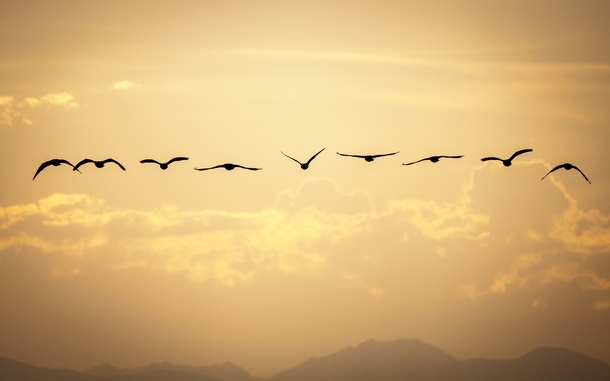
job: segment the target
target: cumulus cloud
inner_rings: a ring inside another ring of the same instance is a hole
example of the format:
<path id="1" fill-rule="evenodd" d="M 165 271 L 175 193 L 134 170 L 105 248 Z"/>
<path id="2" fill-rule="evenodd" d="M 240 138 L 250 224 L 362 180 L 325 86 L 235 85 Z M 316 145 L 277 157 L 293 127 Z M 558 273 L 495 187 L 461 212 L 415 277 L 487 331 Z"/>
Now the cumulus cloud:
<path id="1" fill-rule="evenodd" d="M 19 205 L 0 208 L 0 252 L 16 246 L 36 248 L 46 253 L 59 252 L 74 255 L 86 255 L 88 249 L 104 247 L 120 255 L 116 259 L 115 268 L 142 266 L 162 269 L 170 273 L 182 273 L 194 281 L 213 279 L 225 284 L 247 279 L 262 271 L 276 271 L 289 274 L 305 271 L 316 272 L 323 268 L 332 246 L 363 228 L 364 217 L 324 213 L 314 208 L 306 208 L 293 213 L 277 209 L 266 209 L 256 213 L 231 213 L 219 211 L 181 211 L 169 206 L 147 211 L 137 210 L 116 210 L 105 205 L 104 201 L 85 195 L 56 194 L 41 200 L 35 204 Z"/>
<path id="2" fill-rule="evenodd" d="M 381 213 L 373 211 L 368 195 L 362 191 L 341 191 L 334 182 L 325 179 L 307 180 L 298 190 L 281 192 L 276 206 L 251 213 L 235 213 L 211 210 L 183 211 L 169 205 L 150 210 L 121 210 L 110 207 L 102 200 L 83 194 L 56 194 L 40 200 L 36 203 L 0 207 L 0 253 L 14 247 L 30 247 L 46 253 L 63 253 L 86 257 L 90 251 L 100 249 L 114 253 L 113 266 L 117 269 L 144 267 L 160 269 L 173 274 L 182 274 L 194 281 L 214 280 L 229 285 L 249 279 L 265 272 L 322 274 L 329 265 L 329 259 L 340 245 L 360 235 L 366 236 L 386 222 L 395 218 L 401 221 L 405 230 L 414 229 L 421 231 L 424 237 L 439 240 L 450 238 L 478 239 L 483 235 L 478 230 L 485 222 L 485 218 L 472 212 L 464 203 L 440 205 L 434 203 L 410 201 L 395 203 L 387 210 Z M 405 244 L 397 236 L 395 242 Z M 327 197 L 319 197 L 321 191 Z"/>
<path id="3" fill-rule="evenodd" d="M 599 291 L 610 290 L 610 280 L 608 274 L 604 274 L 602 270 L 590 265 L 592 258 L 610 255 L 610 217 L 596 209 L 582 210 L 577 201 L 560 181 L 553 178 L 548 178 L 556 191 L 568 202 L 564 210 L 555 210 L 548 214 L 548 227 L 544 231 L 542 225 L 536 228 L 540 230 L 527 230 L 526 239 L 517 246 L 497 247 L 497 252 L 516 251 L 515 255 L 508 268 L 500 271 L 494 277 L 490 285 L 479 289 L 472 284 L 462 287 L 463 294 L 473 299 L 486 295 L 504 293 L 510 290 L 550 286 L 556 283 L 575 283 L 582 291 Z"/>
<path id="4" fill-rule="evenodd" d="M 586 211 L 579 209 L 577 201 L 570 197 L 570 205 L 561 216 L 557 216 L 554 221 L 554 226 L 551 235 L 552 238 L 561 242 L 571 251 L 587 254 L 593 254 L 606 253 L 610 252 L 610 216 L 604 215 L 598 210 L 593 209 Z"/>
<path id="5" fill-rule="evenodd" d="M 60 93 L 51 93 L 38 98 L 32 97 L 27 97 L 20 101 L 11 96 L 0 96 L 0 125 L 11 126 L 17 121 L 27 124 L 33 123 L 27 114 L 27 110 L 44 106 L 51 107 L 59 107 L 67 109 L 77 108 L 78 104 L 73 95 L 65 92 Z"/>
<path id="6" fill-rule="evenodd" d="M 171 205 L 145 210 L 115 208 L 100 199 L 83 194 L 54 194 L 35 203 L 0 207 L 0 254 L 15 248 L 30 248 L 48 254 L 73 256 L 84 260 L 101 252 L 109 253 L 110 267 L 119 270 L 137 267 L 155 269 L 186 277 L 194 282 L 211 281 L 232 285 L 253 279 L 265 273 L 328 275 L 339 278 L 346 285 L 360 285 L 368 294 L 380 296 L 387 287 L 378 279 L 368 279 L 363 272 L 372 267 L 384 266 L 396 260 L 383 253 L 410 253 L 423 250 L 440 263 L 451 261 L 458 253 L 490 256 L 495 268 L 486 268 L 488 283 L 467 284 L 461 289 L 465 295 L 475 298 L 527 288 L 544 287 L 560 283 L 573 282 L 588 292 L 610 290 L 610 279 L 587 261 L 608 253 L 601 238 L 608 234 L 607 217 L 595 210 L 583 212 L 572 201 L 567 207 L 548 214 L 547 219 L 530 226 L 522 226 L 524 236 L 514 241 L 504 239 L 505 225 L 494 225 L 493 217 L 504 217 L 510 205 L 500 204 L 499 209 L 482 212 L 472 198 L 476 183 L 472 177 L 465 182 L 462 194 L 453 202 L 410 199 L 392 201 L 384 210 L 376 211 L 365 191 L 344 191 L 329 179 L 310 179 L 294 190 L 282 190 L 275 205 L 255 212 L 241 213 L 213 210 L 181 210 Z"/>
<path id="7" fill-rule="evenodd" d="M 456 237 L 474 240 L 478 240 L 487 236 L 488 232 L 483 229 L 490 219 L 486 216 L 475 212 L 464 202 L 440 204 L 434 201 L 414 200 L 403 200 L 391 202 L 391 214 L 398 214 L 405 221 L 417 228 L 424 237 L 437 240 L 441 240 Z"/>

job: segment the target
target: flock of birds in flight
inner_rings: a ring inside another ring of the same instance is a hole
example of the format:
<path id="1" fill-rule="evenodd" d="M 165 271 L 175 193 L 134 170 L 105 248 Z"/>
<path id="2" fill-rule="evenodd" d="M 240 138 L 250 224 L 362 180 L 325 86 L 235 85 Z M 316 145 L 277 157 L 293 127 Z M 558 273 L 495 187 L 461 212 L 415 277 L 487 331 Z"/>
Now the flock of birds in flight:
<path id="1" fill-rule="evenodd" d="M 110 158 L 104 160 L 98 161 L 86 158 L 82 160 L 75 165 L 64 159 L 52 159 L 42 163 L 37 170 L 33 178 L 33 180 L 38 176 L 41 171 L 50 166 L 59 166 L 63 164 L 71 166 L 73 170 L 81 173 L 79 168 L 85 164 L 92 163 L 98 168 L 102 168 L 108 163 L 113 163 L 125 171 L 125 167 L 120 163 L 114 159 Z M 238 168 L 254 171 L 260 170 L 263 168 L 248 167 L 237 164 L 227 163 L 210 167 L 198 168 L 193 168 L 198 171 L 204 171 L 214 169 L 223 168 L 228 171 Z M 508 159 L 503 159 L 496 157 L 484 157 L 480 161 L 500 161 L 506 167 L 511 166 L 513 159 L 522 154 L 532 152 L 532 149 L 521 149 L 512 154 Z M 188 160 L 188 157 L 175 157 L 170 160 L 163 163 L 153 159 L 144 159 L 139 162 L 144 164 L 150 163 L 159 165 L 160 169 L 166 170 L 171 163 L 175 162 Z M 371 162 L 380 157 L 395 155 L 399 151 L 390 153 L 370 155 L 364 155 L 346 154 L 337 152 L 338 155 L 349 157 L 362 158 L 367 162 Z M 437 163 L 441 158 L 454 159 L 458 159 L 463 157 L 463 155 L 457 155 L 453 156 L 447 155 L 442 155 L 438 156 L 432 156 L 408 163 L 402 163 L 407 166 L 426 161 Z M 540 180 L 544 180 L 549 174 L 561 169 L 569 170 L 574 169 L 578 171 L 584 178 L 587 182 L 591 183 L 585 174 L 577 167 L 569 163 L 566 163 L 555 166 Z M 310 163 L 326 148 L 323 148 L 312 156 L 308 161 L 303 163 L 281 151 L 283 155 L 299 164 L 302 170 L 308 170 Z"/>

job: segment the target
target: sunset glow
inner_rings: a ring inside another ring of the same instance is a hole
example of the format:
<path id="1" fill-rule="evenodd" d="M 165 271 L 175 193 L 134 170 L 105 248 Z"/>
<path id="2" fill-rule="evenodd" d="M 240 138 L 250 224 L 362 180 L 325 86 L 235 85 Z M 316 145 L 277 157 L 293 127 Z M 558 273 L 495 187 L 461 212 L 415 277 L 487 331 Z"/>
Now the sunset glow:
<path id="1" fill-rule="evenodd" d="M 364 341 L 416 338 L 459 358 L 513 358 L 540 346 L 565 347 L 610 363 L 610 38 L 610 4 L 602 1 L 244 1 L 185 1 L 2 1 L 0 15 L 0 356 L 42 366 L 83 370 L 105 362 L 126 368 L 162 361 L 196 366 L 232 361 L 254 375 L 268 377 L 314 356 L 321 356 Z M 32 179 L 42 162 L 56 158 L 70 161 L 115 159 L 125 166 L 86 164 L 75 171 L 68 165 L 48 166 Z M 534 150 L 515 157 L 510 168 L 482 157 L 505 158 L 526 147 Z M 192 170 L 231 163 L 261 170 Z M 151 158 L 163 163 L 174 157 L 189 157 L 164 169 L 139 160 Z M 575 170 L 557 170 L 541 180 L 554 166 L 564 163 L 577 165 L 591 183 Z M 401 165 L 436 155 L 464 155 L 405 166 Z M 399 153 L 369 161 L 336 153 L 362 155 Z M 324 148 L 305 171 L 285 154 L 304 162 Z"/>

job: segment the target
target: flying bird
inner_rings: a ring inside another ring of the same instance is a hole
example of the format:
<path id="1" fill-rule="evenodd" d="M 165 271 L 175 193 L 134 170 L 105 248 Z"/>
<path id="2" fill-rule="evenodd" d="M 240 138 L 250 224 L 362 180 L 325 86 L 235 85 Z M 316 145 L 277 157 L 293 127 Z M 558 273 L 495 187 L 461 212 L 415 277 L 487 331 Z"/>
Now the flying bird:
<path id="1" fill-rule="evenodd" d="M 110 162 L 114 163 L 120 167 L 121 169 L 125 171 L 125 169 L 123 165 L 122 165 L 117 161 L 111 158 L 102 161 L 98 161 L 92 160 L 87 158 L 80 161 L 74 168 L 74 170 L 78 170 L 79 167 L 85 164 L 90 163 L 94 163 L 97 168 L 103 168 L 105 164 Z"/>
<path id="2" fill-rule="evenodd" d="M 408 163 L 404 163 L 402 164 L 406 166 L 410 165 L 424 161 L 428 160 L 432 162 L 432 163 L 436 163 L 442 158 L 451 158 L 456 159 L 464 157 L 462 156 L 464 155 L 454 156 L 440 155 L 442 156 L 433 156 L 426 158 L 421 159 L 413 162 Z"/>
<path id="3" fill-rule="evenodd" d="M 534 150 L 530 149 L 521 149 L 523 150 L 516 151 L 511 157 L 507 159 L 503 159 L 495 157 L 486 157 L 481 159 L 481 161 L 496 160 L 501 161 L 505 167 L 507 167 L 511 166 L 512 162 L 513 159 L 519 155 L 523 154 L 524 153 L 531 152 Z"/>
<path id="4" fill-rule="evenodd" d="M 301 169 L 306 170 L 308 169 L 309 165 L 313 159 L 321 153 L 325 148 L 323 148 L 311 157 L 306 163 L 302 163 L 299 161 L 287 155 L 281 151 L 282 154 L 290 159 L 291 159 L 299 164 L 300 164 Z"/>
<path id="5" fill-rule="evenodd" d="M 245 167 L 237 164 L 225 163 L 227 164 L 222 164 L 207 168 L 193 168 L 198 171 L 211 170 L 209 169 L 223 168 L 227 170 L 228 171 L 230 171 L 236 168 L 240 168 L 249 170 L 253 171 L 260 170 L 263 168 L 259 168 Z"/>
<path id="6" fill-rule="evenodd" d="M 591 184 L 591 183 L 584 173 L 577 167 L 569 163 L 563 163 L 565 164 L 558 165 L 556 166 L 547 173 L 541 180 L 543 180 L 551 173 L 559 169 L 563 169 L 568 170 L 575 169 L 579 172 L 581 173 L 585 180 Z"/>
<path id="7" fill-rule="evenodd" d="M 394 155 L 400 152 L 398 151 L 396 152 L 384 154 L 368 155 L 359 155 L 345 154 L 337 152 L 338 155 L 352 157 L 362 158 L 366 161 L 368 162 L 372 162 L 375 158 L 380 157 Z"/>
<path id="8" fill-rule="evenodd" d="M 154 163 L 159 165 L 162 170 L 166 170 L 168 167 L 172 162 L 179 161 L 188 160 L 188 158 L 186 157 L 175 157 L 170 160 L 164 163 L 161 163 L 153 159 L 144 159 L 139 162 L 142 163 Z"/>
<path id="9" fill-rule="evenodd" d="M 72 167 L 73 167 L 73 169 L 78 171 L 78 169 L 72 164 L 68 161 L 63 159 L 51 159 L 41 164 L 34 175 L 32 180 L 34 180 L 40 172 L 50 165 L 54 166 L 58 166 L 62 164 L 66 164 Z"/>

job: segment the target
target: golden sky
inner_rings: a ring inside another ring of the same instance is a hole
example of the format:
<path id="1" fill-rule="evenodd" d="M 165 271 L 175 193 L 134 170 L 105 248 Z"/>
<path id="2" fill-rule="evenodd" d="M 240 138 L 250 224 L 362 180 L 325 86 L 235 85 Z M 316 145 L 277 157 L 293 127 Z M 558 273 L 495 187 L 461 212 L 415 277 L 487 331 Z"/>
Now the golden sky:
<path id="1" fill-rule="evenodd" d="M 308 359 L 368 340 L 419 339 L 458 357 L 514 358 L 538 346 L 565 346 L 610 363 L 610 107 L 610 3 L 599 1 L 444 1 L 25 1 L 0 1 L 0 355 L 37 365 L 83 369 L 106 361 L 118 366 L 140 366 L 157 360 L 201 366 L 231 360 L 255 375 L 268 376 Z M 84 165 L 80 175 L 67 166 L 47 167 L 32 181 L 38 165 L 52 158 L 101 160 L 112 157 L 127 167 Z M 519 148 L 532 148 L 507 167 L 498 162 L 480 162 L 482 156 L 508 157 Z M 260 171 L 192 170 L 229 162 L 264 169 Z M 150 157 L 164 162 L 175 156 L 190 157 L 163 170 L 138 161 Z M 401 151 L 370 163 L 335 153 L 373 154 Z M 561 170 L 540 181 L 552 167 L 568 162 L 580 167 L 592 184 L 577 172 Z M 434 155 L 465 155 L 460 159 L 400 165 Z M 325 147 L 306 172 L 279 151 L 304 161 Z"/>

